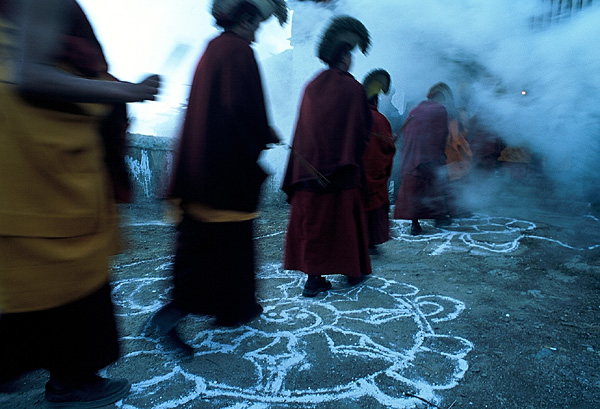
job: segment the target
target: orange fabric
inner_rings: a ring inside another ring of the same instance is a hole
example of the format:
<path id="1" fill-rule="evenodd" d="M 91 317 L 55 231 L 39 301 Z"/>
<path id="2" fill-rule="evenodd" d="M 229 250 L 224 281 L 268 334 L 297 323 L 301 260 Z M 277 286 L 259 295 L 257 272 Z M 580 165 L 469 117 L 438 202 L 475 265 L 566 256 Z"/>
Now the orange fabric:
<path id="1" fill-rule="evenodd" d="M 523 163 L 527 163 L 531 162 L 532 158 L 530 153 L 524 148 L 518 147 L 511 147 L 509 146 L 502 150 L 498 161 L 506 162 Z"/>
<path id="2" fill-rule="evenodd" d="M 450 180 L 455 180 L 460 179 L 467 175 L 470 171 L 473 158 L 473 154 L 466 139 L 467 131 L 464 126 L 465 121 L 462 121 L 462 113 L 460 113 L 461 118 L 452 118 L 449 122 L 448 126 L 449 130 L 445 151 L 447 159 L 448 176 Z"/>
<path id="3" fill-rule="evenodd" d="M 166 212 L 167 220 L 174 222 L 180 222 L 185 212 L 189 216 L 198 221 L 209 223 L 238 222 L 250 221 L 258 217 L 259 212 L 246 212 L 221 209 L 216 209 L 206 205 L 198 203 L 181 203 L 181 201 L 177 199 L 171 199 L 167 200 L 171 203 Z"/>

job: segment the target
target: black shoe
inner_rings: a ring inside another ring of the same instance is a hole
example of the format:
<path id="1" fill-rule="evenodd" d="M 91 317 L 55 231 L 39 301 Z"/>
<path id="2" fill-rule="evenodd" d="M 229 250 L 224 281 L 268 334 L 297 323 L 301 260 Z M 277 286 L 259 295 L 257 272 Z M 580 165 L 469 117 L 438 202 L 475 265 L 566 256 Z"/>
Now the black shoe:
<path id="1" fill-rule="evenodd" d="M 347 281 L 349 286 L 356 286 L 366 281 L 370 276 L 370 275 L 361 274 L 360 277 L 347 277 Z"/>
<path id="2" fill-rule="evenodd" d="M 332 288 L 332 283 L 320 276 L 309 276 L 307 280 L 303 290 L 302 295 L 306 297 L 314 297 L 320 293 L 328 291 Z"/>
<path id="3" fill-rule="evenodd" d="M 142 331 L 141 335 L 149 338 L 158 339 L 164 336 L 177 325 L 178 322 L 188 314 L 187 312 L 176 307 L 171 302 L 154 313 L 145 325 Z"/>
<path id="4" fill-rule="evenodd" d="M 422 232 L 422 228 L 419 222 L 417 221 L 413 221 L 411 227 L 410 234 L 414 236 L 418 235 Z"/>
<path id="5" fill-rule="evenodd" d="M 254 303 L 247 311 L 242 317 L 241 321 L 242 325 L 250 322 L 259 317 L 263 312 L 263 307 L 258 303 Z"/>
<path id="6" fill-rule="evenodd" d="M 176 327 L 172 327 L 169 331 L 165 331 L 151 319 L 148 322 L 144 328 L 141 335 L 159 342 L 165 350 L 175 354 L 176 357 L 180 359 L 187 360 L 192 358 L 194 354 L 193 348 L 182 340 L 177 331 Z"/>
<path id="7" fill-rule="evenodd" d="M 56 387 L 50 382 L 47 383 L 45 389 L 45 403 L 47 408 L 98 408 L 106 406 L 116 402 L 120 400 L 127 395 L 131 386 L 126 379 L 111 379 L 103 378 L 95 375 L 72 385 L 63 387 Z"/>
<path id="8" fill-rule="evenodd" d="M 194 349 L 189 345 L 182 340 L 176 328 L 172 328 L 167 334 L 159 338 L 160 344 L 167 350 L 172 353 L 178 358 L 184 360 L 191 360 L 194 355 Z"/>

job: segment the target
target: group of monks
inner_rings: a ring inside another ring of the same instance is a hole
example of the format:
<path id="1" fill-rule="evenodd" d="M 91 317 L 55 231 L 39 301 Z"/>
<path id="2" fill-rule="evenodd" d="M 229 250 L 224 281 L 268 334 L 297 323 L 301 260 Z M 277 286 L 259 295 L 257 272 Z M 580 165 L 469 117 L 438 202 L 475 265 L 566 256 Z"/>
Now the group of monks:
<path id="1" fill-rule="evenodd" d="M 96 372 L 119 358 L 118 336 L 110 289 L 110 258 L 119 248 L 116 201 L 132 200 L 123 160 L 127 124 L 126 103 L 155 99 L 161 80 L 155 74 L 138 83 L 126 83 L 110 76 L 104 54 L 89 22 L 76 0 L 0 0 L 0 180 L 0 384 L 32 369 L 45 368 L 51 373 L 45 392 L 46 407 L 100 407 L 121 400 L 131 388 L 128 380 L 103 378 Z M 196 68 L 184 122 L 175 155 L 172 179 L 164 196 L 180 210 L 173 274 L 172 300 L 160 308 L 143 327 L 143 332 L 182 358 L 192 358 L 195 350 L 178 335 L 177 324 L 190 313 L 214 316 L 218 326 L 246 325 L 264 311 L 256 298 L 253 226 L 265 173 L 257 162 L 262 151 L 281 142 L 268 121 L 260 73 L 251 47 L 260 24 L 274 15 L 282 25 L 289 16 L 285 0 L 213 0 L 211 12 L 222 32 L 209 43 Z M 378 110 L 379 93 L 390 91 L 390 75 L 383 69 L 372 70 L 361 84 L 349 73 L 354 47 L 366 53 L 372 40 L 363 23 L 347 15 L 333 18 L 319 41 L 317 56 L 327 65 L 304 88 L 282 187 L 291 206 L 284 250 L 284 268 L 308 274 L 301 294 L 312 298 L 333 288 L 326 275 L 346 275 L 348 287 L 360 285 L 371 275 L 371 255 L 377 253 L 377 245 L 389 240 L 389 180 L 397 142 L 388 120 Z M 419 219 L 434 219 L 438 226 L 447 225 L 456 207 L 447 187 L 467 174 L 471 153 L 458 112 L 454 111 L 448 86 L 440 83 L 431 88 L 428 98 L 410 112 L 402 128 L 401 182 L 393 216 L 414 221 L 410 232 L 420 234 Z"/>

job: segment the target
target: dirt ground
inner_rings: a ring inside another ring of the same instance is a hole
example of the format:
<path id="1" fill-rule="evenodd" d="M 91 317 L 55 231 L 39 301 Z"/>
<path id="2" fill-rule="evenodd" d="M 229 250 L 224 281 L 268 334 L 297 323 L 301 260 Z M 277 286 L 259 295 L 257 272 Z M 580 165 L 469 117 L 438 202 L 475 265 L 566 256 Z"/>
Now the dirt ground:
<path id="1" fill-rule="evenodd" d="M 235 329 L 215 327 L 209 317 L 188 317 L 181 326 L 183 337 L 196 348 L 192 361 L 180 361 L 153 341 L 140 336 L 140 330 L 150 314 L 168 300 L 175 228 L 163 218 L 163 206 L 153 201 L 120 207 L 127 250 L 114 259 L 114 296 L 122 332 L 123 358 L 102 373 L 111 376 L 127 376 L 133 385 L 130 395 L 113 406 L 119 408 L 475 408 L 553 408 L 588 409 L 600 406 L 600 211 L 586 202 L 547 199 L 547 193 L 525 186 L 505 192 L 466 218 L 456 219 L 450 227 L 438 230 L 428 221 L 423 221 L 424 235 L 410 236 L 407 221 L 393 221 L 393 239 L 380 247 L 380 254 L 372 257 L 373 276 L 359 288 L 348 288 L 341 276 L 332 276 L 334 290 L 310 300 L 300 296 L 304 274 L 280 269 L 288 210 L 286 205 L 265 207 L 256 223 L 259 296 L 265 311 L 258 320 Z M 0 408 L 42 408 L 44 383 L 48 374 L 40 370 L 21 378 L 0 392 Z"/>

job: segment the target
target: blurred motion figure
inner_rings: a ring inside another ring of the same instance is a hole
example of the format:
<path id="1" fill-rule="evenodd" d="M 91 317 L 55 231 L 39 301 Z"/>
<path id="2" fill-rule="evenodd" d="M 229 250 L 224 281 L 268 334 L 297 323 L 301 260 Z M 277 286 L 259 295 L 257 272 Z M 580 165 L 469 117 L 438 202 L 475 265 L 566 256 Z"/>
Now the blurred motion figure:
<path id="1" fill-rule="evenodd" d="M 147 336 L 157 338 L 180 357 L 192 357 L 193 349 L 182 340 L 177 330 L 177 323 L 190 313 L 216 316 L 217 326 L 236 326 L 249 322 L 261 314 L 263 309 L 256 299 L 255 266 L 253 236 L 253 221 L 256 217 L 260 191 L 266 174 L 257 162 L 260 154 L 270 144 L 280 142 L 268 122 L 260 73 L 251 45 L 260 24 L 274 14 L 282 25 L 287 19 L 287 8 L 284 0 L 215 0 L 212 9 L 216 24 L 225 30 L 209 43 L 197 66 L 190 93 L 187 111 L 175 159 L 173 177 L 166 196 L 181 209 L 183 216 L 179 224 L 173 275 L 174 286 L 173 299 L 153 315 L 144 331 Z"/>
<path id="2" fill-rule="evenodd" d="M 396 199 L 393 218 L 412 220 L 411 235 L 418 235 L 423 231 L 418 219 L 434 219 L 437 227 L 449 224 L 447 196 L 448 175 L 446 165 L 447 159 L 445 151 L 448 133 L 448 114 L 446 108 L 442 105 L 443 95 L 435 91 L 435 85 L 428 93 L 427 100 L 423 101 L 408 114 L 410 119 L 404 130 L 401 157 L 401 182 Z"/>
<path id="3" fill-rule="evenodd" d="M 116 180 L 124 174 L 117 170 L 126 125 L 125 102 L 153 100 L 158 91 L 160 79 L 153 75 L 136 84 L 117 81 L 108 74 L 108 67 L 101 48 L 83 11 L 74 0 L 17 1 L 0 0 L 0 175 L 0 381 L 7 381 L 26 371 L 43 367 L 51 373 L 46 385 L 45 402 L 47 407 L 99 407 L 117 401 L 126 395 L 130 386 L 126 379 L 106 379 L 97 375 L 97 371 L 117 360 L 119 353 L 117 331 L 109 285 L 109 259 L 117 250 L 118 239 L 115 197 L 128 201 L 126 186 Z"/>

